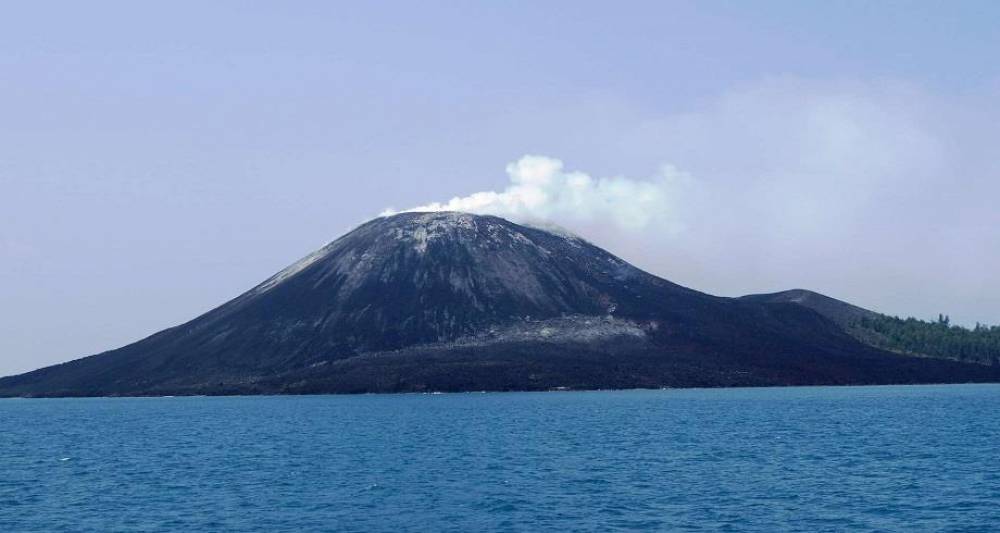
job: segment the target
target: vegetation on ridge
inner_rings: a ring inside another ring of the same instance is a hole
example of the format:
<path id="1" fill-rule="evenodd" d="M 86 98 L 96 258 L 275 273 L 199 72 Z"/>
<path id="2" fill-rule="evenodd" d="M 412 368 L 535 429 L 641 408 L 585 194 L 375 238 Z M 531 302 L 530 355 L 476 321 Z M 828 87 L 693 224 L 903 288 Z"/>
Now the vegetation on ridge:
<path id="1" fill-rule="evenodd" d="M 877 347 L 894 351 L 992 365 L 1000 365 L 1000 326 L 985 326 L 977 323 L 973 329 L 951 324 L 949 317 L 941 314 L 935 323 L 912 318 L 905 319 L 884 315 L 862 317 L 853 329 L 856 334 L 859 329 L 869 334 L 858 335 L 867 342 Z"/>

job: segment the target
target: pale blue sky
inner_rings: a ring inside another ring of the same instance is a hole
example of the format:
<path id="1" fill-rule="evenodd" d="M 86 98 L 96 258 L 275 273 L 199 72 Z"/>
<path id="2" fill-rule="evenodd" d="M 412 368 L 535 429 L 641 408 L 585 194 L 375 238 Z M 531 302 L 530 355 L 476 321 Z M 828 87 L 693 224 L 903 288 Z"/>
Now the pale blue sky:
<path id="1" fill-rule="evenodd" d="M 507 186 L 504 165 L 528 153 L 560 158 L 570 170 L 647 179 L 669 163 L 694 183 L 663 207 L 676 214 L 677 228 L 650 227 L 629 234 L 600 220 L 560 221 L 656 274 L 712 293 L 730 295 L 805 286 L 887 312 L 928 317 L 944 311 L 965 322 L 1000 322 L 999 165 L 996 158 L 1000 87 L 1000 2 L 389 2 L 40 2 L 9 3 L 0 9 L 0 376 L 110 349 L 190 318 L 237 294 L 385 207 L 401 208 Z"/>

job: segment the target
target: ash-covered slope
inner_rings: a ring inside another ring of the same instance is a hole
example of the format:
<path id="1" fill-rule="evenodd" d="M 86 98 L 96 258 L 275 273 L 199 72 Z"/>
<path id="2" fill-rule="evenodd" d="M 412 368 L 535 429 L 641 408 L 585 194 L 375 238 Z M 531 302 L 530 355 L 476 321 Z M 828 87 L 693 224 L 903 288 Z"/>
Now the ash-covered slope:
<path id="1" fill-rule="evenodd" d="M 740 298 L 744 300 L 765 303 L 794 303 L 814 310 L 845 328 L 853 325 L 865 318 L 876 318 L 879 314 L 875 312 L 813 291 L 802 289 L 793 289 L 774 293 L 748 295 Z"/>
<path id="2" fill-rule="evenodd" d="M 794 289 L 775 293 L 745 296 L 741 298 L 748 301 L 775 303 L 784 302 L 797 304 L 811 309 L 835 322 L 846 332 L 863 343 L 873 347 L 914 356 L 946 359 L 978 364 L 1000 366 L 1000 349 L 993 329 L 977 327 L 975 330 L 951 325 L 947 321 L 927 322 L 911 318 L 906 320 L 871 311 L 809 290 Z"/>
<path id="3" fill-rule="evenodd" d="M 0 380 L 0 395 L 90 395 L 336 392 L 571 388 L 960 381 L 997 379 L 983 369 L 953 363 L 920 361 L 886 353 L 861 345 L 816 311 L 797 305 L 712 297 L 649 275 L 585 241 L 519 225 L 495 217 L 453 213 L 405 213 L 368 222 L 231 301 L 191 321 L 117 350 Z"/>

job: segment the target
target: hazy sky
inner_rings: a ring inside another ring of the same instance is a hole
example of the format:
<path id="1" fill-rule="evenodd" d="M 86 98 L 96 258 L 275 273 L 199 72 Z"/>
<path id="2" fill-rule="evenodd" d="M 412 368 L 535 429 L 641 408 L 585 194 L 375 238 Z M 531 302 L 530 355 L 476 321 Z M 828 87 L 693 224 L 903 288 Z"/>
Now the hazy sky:
<path id="1" fill-rule="evenodd" d="M 7 3 L 0 14 L 0 376 L 111 349 L 192 318 L 250 287 L 363 220 L 384 211 L 452 200 L 560 223 L 657 275 L 709 292 L 728 296 L 804 286 L 888 313 L 932 317 L 943 311 L 959 321 L 1000 323 L 1000 42 L 998 2 L 495 2 L 473 3 L 401 2 L 34 2 Z"/>

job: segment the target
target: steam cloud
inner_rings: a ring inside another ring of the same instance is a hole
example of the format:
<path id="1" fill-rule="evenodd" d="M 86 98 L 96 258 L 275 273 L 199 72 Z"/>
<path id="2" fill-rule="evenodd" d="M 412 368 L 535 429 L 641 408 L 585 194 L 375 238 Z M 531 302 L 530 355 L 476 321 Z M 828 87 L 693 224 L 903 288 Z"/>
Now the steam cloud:
<path id="1" fill-rule="evenodd" d="M 467 196 L 453 198 L 446 202 L 436 202 L 411 208 L 403 211 L 456 211 L 495 215 L 521 222 L 569 223 L 575 225 L 595 223 L 600 224 L 610 223 L 622 230 L 639 230 L 656 223 L 663 229 L 677 231 L 680 227 L 673 208 L 675 200 L 691 183 L 690 176 L 667 164 L 654 176 L 646 180 L 637 180 L 620 176 L 595 178 L 584 172 L 565 170 L 562 160 L 538 155 L 526 155 L 505 167 L 510 183 L 504 190 L 476 192 Z M 383 216 L 396 213 L 392 209 L 384 211 Z"/>
<path id="2" fill-rule="evenodd" d="M 958 323 L 998 322 L 1000 269 L 992 268 L 1000 256 L 999 177 L 995 154 L 998 126 L 995 88 L 953 99 L 901 82 L 838 81 L 779 78 L 749 83 L 706 100 L 700 107 L 681 113 L 654 115 L 628 105 L 583 101 L 507 118 L 494 129 L 516 134 L 517 143 L 488 142 L 497 149 L 518 150 L 534 149 L 623 173 L 609 178 L 566 169 L 560 160 L 528 155 L 508 165 L 509 184 L 480 192 L 407 210 L 455 210 L 498 215 L 521 223 L 562 226 L 648 271 L 687 286 L 725 296 L 806 287 L 886 313 L 932 318 L 945 311 Z"/>

